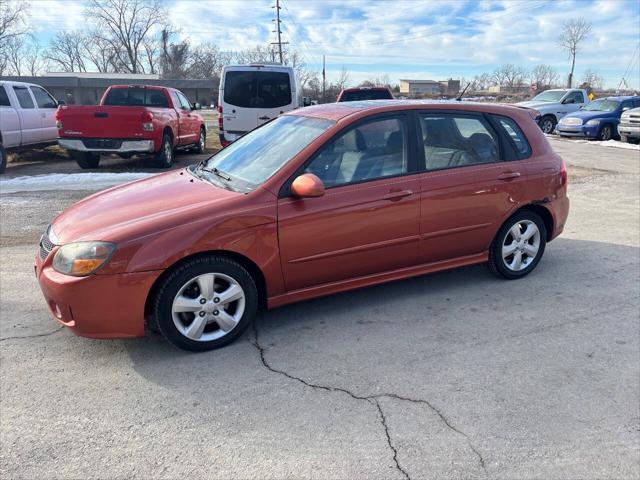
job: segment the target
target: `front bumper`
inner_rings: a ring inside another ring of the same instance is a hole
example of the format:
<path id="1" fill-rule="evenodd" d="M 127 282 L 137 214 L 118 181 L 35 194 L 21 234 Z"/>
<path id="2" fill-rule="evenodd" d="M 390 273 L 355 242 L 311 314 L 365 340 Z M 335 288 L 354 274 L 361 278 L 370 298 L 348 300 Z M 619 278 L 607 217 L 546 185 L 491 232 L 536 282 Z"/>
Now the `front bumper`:
<path id="1" fill-rule="evenodd" d="M 39 284 L 51 313 L 57 321 L 79 336 L 94 338 L 120 338 L 144 336 L 144 312 L 147 296 L 153 284 L 161 272 L 157 271 L 102 275 L 98 274 L 85 277 L 73 277 L 56 272 L 51 265 L 57 246 L 44 261 L 36 253 L 35 270 Z"/>
<path id="2" fill-rule="evenodd" d="M 58 141 L 59 146 L 68 150 L 88 152 L 130 153 L 150 153 L 155 151 L 155 145 L 153 140 L 122 140 L 120 146 L 117 148 L 99 148 L 87 147 L 81 139 L 75 139 L 59 138 Z"/>
<path id="3" fill-rule="evenodd" d="M 585 125 L 576 126 L 568 125 L 564 125 L 560 123 L 556 126 L 556 133 L 561 136 L 573 137 L 592 138 L 596 138 L 598 135 L 600 129 L 600 125 L 591 126 Z"/>
<path id="4" fill-rule="evenodd" d="M 640 138 L 640 125 L 632 125 L 620 123 L 618 126 L 618 133 L 625 136 L 635 138 Z"/>

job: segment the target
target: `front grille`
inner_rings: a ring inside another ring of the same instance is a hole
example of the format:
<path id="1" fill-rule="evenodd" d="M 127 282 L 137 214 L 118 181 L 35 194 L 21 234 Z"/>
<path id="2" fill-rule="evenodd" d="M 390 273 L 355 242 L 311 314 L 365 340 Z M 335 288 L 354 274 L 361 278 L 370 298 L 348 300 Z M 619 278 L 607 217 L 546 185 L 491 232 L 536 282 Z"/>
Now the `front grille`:
<path id="1" fill-rule="evenodd" d="M 48 256 L 51 251 L 56 245 L 50 241 L 49 236 L 49 228 L 47 231 L 42 235 L 39 246 L 39 252 L 41 260 L 45 260 Z"/>

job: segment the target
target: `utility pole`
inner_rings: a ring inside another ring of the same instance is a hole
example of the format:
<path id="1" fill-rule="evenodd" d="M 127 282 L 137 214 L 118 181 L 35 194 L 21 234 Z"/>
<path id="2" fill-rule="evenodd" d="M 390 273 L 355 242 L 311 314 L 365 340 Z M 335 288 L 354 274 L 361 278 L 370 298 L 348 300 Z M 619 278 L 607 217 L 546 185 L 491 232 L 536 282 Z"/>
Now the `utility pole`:
<path id="1" fill-rule="evenodd" d="M 282 34 L 280 26 L 281 26 L 280 13 L 281 8 L 280 5 L 280 0 L 276 0 L 276 6 L 271 8 L 276 8 L 276 19 L 272 20 L 276 23 L 276 30 L 271 31 L 274 33 L 277 33 L 277 42 L 272 42 L 271 45 L 278 45 L 280 64 L 284 64 L 283 59 L 282 45 L 290 42 L 282 42 L 281 35 Z"/>
<path id="2" fill-rule="evenodd" d="M 322 95 L 323 103 L 326 103 L 326 96 L 325 91 L 326 79 L 325 60 L 325 55 L 323 55 L 323 60 L 322 79 Z"/>

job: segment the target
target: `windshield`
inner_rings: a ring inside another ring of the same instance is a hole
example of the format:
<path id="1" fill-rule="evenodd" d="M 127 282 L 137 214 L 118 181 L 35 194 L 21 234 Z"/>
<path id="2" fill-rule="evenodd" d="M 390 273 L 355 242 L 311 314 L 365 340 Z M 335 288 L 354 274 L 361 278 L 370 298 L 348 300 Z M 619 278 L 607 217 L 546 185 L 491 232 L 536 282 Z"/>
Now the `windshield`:
<path id="1" fill-rule="evenodd" d="M 387 90 L 362 90 L 360 91 L 352 91 L 344 93 L 340 100 L 342 102 L 369 100 L 391 99 L 393 98 Z"/>
<path id="2" fill-rule="evenodd" d="M 225 74 L 224 95 L 224 102 L 234 106 L 245 108 L 276 108 L 285 106 L 292 103 L 291 81 L 288 72 L 251 71 L 230 71 Z"/>
<path id="3" fill-rule="evenodd" d="M 566 92 L 561 90 L 557 91 L 550 90 L 541 93 L 533 98 L 532 101 L 553 102 L 559 102 L 562 98 Z"/>
<path id="4" fill-rule="evenodd" d="M 611 112 L 615 111 L 618 106 L 620 102 L 613 100 L 608 100 L 603 99 L 599 100 L 596 100 L 586 105 L 582 110 L 589 111 L 596 111 Z"/>
<path id="5" fill-rule="evenodd" d="M 250 132 L 213 156 L 204 165 L 204 169 L 213 172 L 216 168 L 220 175 L 225 176 L 229 179 L 228 186 L 238 191 L 251 191 L 270 177 L 304 148 L 333 125 L 334 121 L 295 115 L 286 115 L 277 118 Z"/>
<path id="6" fill-rule="evenodd" d="M 113 106 L 143 106 L 167 108 L 168 104 L 165 94 L 162 90 L 142 88 L 116 88 L 109 91 L 102 105 Z"/>

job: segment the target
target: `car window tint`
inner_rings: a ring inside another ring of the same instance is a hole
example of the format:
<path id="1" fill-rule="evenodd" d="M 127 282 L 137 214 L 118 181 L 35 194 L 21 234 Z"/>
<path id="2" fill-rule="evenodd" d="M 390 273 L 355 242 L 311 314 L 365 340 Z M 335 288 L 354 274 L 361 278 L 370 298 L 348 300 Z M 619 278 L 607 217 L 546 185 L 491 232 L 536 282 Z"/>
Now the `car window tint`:
<path id="1" fill-rule="evenodd" d="M 572 92 L 567 96 L 567 100 L 572 98 L 574 101 L 574 103 L 584 103 L 584 96 L 582 92 L 575 91 L 577 92 Z"/>
<path id="2" fill-rule="evenodd" d="M 25 87 L 18 87 L 14 86 L 14 91 L 18 99 L 20 106 L 24 109 L 31 109 L 35 108 L 33 101 L 28 89 Z"/>
<path id="3" fill-rule="evenodd" d="M 188 100 L 182 93 L 178 92 L 178 96 L 180 100 L 182 107 L 184 110 L 191 111 L 192 109 L 190 104 Z"/>
<path id="4" fill-rule="evenodd" d="M 306 168 L 306 172 L 315 174 L 322 180 L 327 188 L 352 183 L 400 175 L 407 172 L 407 134 L 404 121 L 398 118 L 390 118 L 381 120 L 375 120 L 350 129 L 346 132 L 341 134 L 322 149 Z"/>
<path id="5" fill-rule="evenodd" d="M 629 109 L 633 108 L 633 102 L 630 100 L 626 100 L 628 101 L 623 101 L 621 105 L 621 110 L 626 108 Z"/>
<path id="6" fill-rule="evenodd" d="M 531 148 L 524 134 L 514 120 L 504 117 L 496 116 L 496 118 L 504 130 L 513 141 L 519 158 L 525 158 L 529 156 L 531 152 Z"/>
<path id="7" fill-rule="evenodd" d="M 224 101 L 231 105 L 246 108 L 277 108 L 292 103 L 291 82 L 289 74 L 284 72 L 244 71 L 230 71 L 225 74 Z"/>
<path id="8" fill-rule="evenodd" d="M 168 106 L 166 98 L 162 90 L 139 88 L 116 88 L 110 90 L 105 99 L 103 105 L 116 106 L 147 106 L 165 108 Z"/>
<path id="9" fill-rule="evenodd" d="M 359 91 L 351 91 L 345 92 L 341 98 L 340 102 L 361 101 L 368 100 L 393 99 L 392 95 L 390 94 L 388 90 L 361 90 Z"/>
<path id="10" fill-rule="evenodd" d="M 56 100 L 52 98 L 50 94 L 40 87 L 33 86 L 30 87 L 37 104 L 39 108 L 57 108 L 57 104 Z"/>
<path id="11" fill-rule="evenodd" d="M 10 103 L 7 93 L 4 86 L 0 85 L 0 106 L 11 106 Z"/>
<path id="12" fill-rule="evenodd" d="M 499 161 L 498 143 L 493 134 L 481 119 L 468 116 L 459 115 L 423 114 L 419 116 L 424 147 L 426 166 L 426 170 L 434 170 L 494 162 Z"/>

